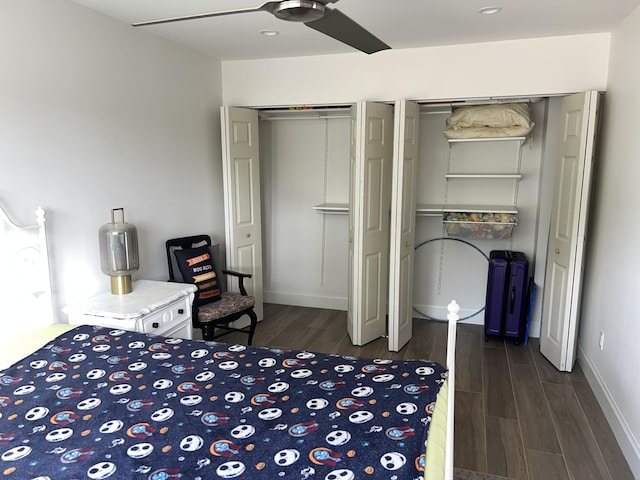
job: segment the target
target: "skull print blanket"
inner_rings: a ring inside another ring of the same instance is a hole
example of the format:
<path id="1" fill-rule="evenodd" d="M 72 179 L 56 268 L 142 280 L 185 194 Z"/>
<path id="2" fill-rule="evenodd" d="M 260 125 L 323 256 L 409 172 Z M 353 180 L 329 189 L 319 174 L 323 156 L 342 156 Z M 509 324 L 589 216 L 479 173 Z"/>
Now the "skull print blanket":
<path id="1" fill-rule="evenodd" d="M 427 434 L 438 391 L 448 372 L 440 365 L 429 361 L 365 359 L 308 352 L 169 338 L 92 326 L 76 327 L 0 373 L 0 469 L 6 479 L 143 479 L 148 480 L 236 478 L 245 479 L 420 479 L 423 475 Z"/>

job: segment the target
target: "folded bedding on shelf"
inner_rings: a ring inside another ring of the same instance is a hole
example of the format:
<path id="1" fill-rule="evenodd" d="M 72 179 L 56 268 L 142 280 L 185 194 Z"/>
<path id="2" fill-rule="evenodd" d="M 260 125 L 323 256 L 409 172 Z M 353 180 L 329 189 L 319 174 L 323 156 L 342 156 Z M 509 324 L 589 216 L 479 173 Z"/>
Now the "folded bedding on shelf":
<path id="1" fill-rule="evenodd" d="M 526 136 L 534 126 L 529 105 L 525 103 L 509 104 L 472 105 L 455 108 L 447 122 L 447 128 L 444 133 L 447 138 L 489 138 L 519 136 Z"/>

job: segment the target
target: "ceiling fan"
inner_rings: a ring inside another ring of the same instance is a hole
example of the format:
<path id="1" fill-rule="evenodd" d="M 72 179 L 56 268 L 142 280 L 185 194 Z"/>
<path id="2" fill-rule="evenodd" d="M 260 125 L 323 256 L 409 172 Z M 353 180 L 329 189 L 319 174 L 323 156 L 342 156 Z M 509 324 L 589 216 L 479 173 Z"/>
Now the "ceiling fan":
<path id="1" fill-rule="evenodd" d="M 235 14 L 262 11 L 268 12 L 283 20 L 301 22 L 311 28 L 365 53 L 370 54 L 383 50 L 392 48 L 379 39 L 337 9 L 329 8 L 327 4 L 336 2 L 339 0 L 267 0 L 261 6 L 235 9 L 139 22 L 131 24 L 135 27 L 152 25 Z"/>

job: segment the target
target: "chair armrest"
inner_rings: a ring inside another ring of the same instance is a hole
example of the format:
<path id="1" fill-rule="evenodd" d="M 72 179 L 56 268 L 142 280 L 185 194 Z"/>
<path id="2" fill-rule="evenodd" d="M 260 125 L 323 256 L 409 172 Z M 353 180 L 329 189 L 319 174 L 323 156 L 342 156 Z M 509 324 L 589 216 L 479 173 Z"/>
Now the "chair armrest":
<path id="1" fill-rule="evenodd" d="M 248 296 L 248 294 L 244 285 L 244 278 L 252 278 L 252 274 L 243 273 L 231 270 L 222 270 L 223 273 L 238 278 L 238 284 L 241 295 Z"/>
<path id="2" fill-rule="evenodd" d="M 233 270 L 224 269 L 223 268 L 222 273 L 240 278 L 251 278 L 252 274 L 238 272 Z"/>

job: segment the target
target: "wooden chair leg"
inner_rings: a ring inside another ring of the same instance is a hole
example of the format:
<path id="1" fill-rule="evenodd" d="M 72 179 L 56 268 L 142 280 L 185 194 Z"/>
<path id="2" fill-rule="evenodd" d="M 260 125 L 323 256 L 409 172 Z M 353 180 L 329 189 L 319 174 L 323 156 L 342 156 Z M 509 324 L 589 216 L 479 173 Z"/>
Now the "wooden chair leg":
<path id="1" fill-rule="evenodd" d="M 203 339 L 206 341 L 213 341 L 215 333 L 215 325 L 205 324 L 202 328 L 203 335 Z"/>
<path id="2" fill-rule="evenodd" d="M 249 316 L 251 320 L 248 337 L 248 345 L 252 345 L 252 342 L 254 334 L 257 324 L 257 316 L 254 311 L 253 309 L 247 313 Z"/>

